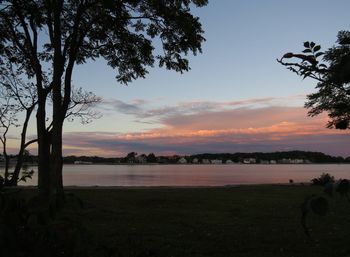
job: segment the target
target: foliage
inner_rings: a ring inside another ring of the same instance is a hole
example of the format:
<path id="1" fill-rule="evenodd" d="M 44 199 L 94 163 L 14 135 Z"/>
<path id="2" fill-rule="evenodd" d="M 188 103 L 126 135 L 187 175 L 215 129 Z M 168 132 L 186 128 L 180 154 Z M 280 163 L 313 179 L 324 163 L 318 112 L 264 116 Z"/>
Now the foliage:
<path id="1" fill-rule="evenodd" d="M 27 198 L 23 197 L 21 191 L 7 191 L 1 190 L 0 195 L 0 255 L 4 256 L 19 257 L 23 256 L 30 257 L 59 257 L 67 256 L 68 257 L 103 256 L 94 254 L 97 247 L 88 235 L 85 227 L 80 223 L 72 219 L 68 216 L 62 214 L 63 205 L 67 202 L 62 198 L 50 199 L 49 201 L 38 196 Z M 102 255 L 105 256 L 113 256 L 111 255 Z M 107 246 L 103 248 L 109 249 Z"/>
<path id="2" fill-rule="evenodd" d="M 329 183 L 334 183 L 335 181 L 335 180 L 334 176 L 332 176 L 328 173 L 323 173 L 317 178 L 313 178 L 311 181 L 313 185 L 319 185 L 324 186 L 328 184 Z"/>
<path id="3" fill-rule="evenodd" d="M 53 1 L 23 0 L 0 1 L 0 64 L 12 63 L 15 70 L 32 82 L 38 96 L 37 115 L 37 129 L 39 160 L 38 165 L 38 185 L 41 192 L 50 194 L 63 190 L 62 165 L 62 140 L 63 124 L 69 113 L 69 107 L 72 102 L 72 80 L 75 66 L 99 58 L 106 60 L 107 64 L 115 70 L 117 81 L 126 84 L 136 79 L 145 77 L 148 72 L 148 68 L 157 64 L 161 67 L 179 72 L 184 72 L 190 69 L 187 55 L 191 53 L 195 55 L 201 52 L 204 40 L 202 27 L 198 17 L 194 16 L 191 12 L 191 7 L 200 7 L 207 4 L 207 0 L 188 0 L 170 1 L 148 0 L 140 1 L 128 0 L 124 1 L 114 0 L 104 1 L 100 0 L 86 1 L 64 0 Z M 52 99 L 52 112 L 47 112 L 48 99 Z M 48 113 L 52 113 L 51 123 L 47 123 Z M 159 45 L 161 49 L 156 49 L 155 45 Z"/>
<path id="4" fill-rule="evenodd" d="M 345 129 L 350 129 L 350 31 L 340 31 L 338 34 L 337 45 L 330 48 L 324 52 L 320 51 L 322 47 L 313 42 L 304 42 L 304 50 L 299 54 L 295 54 L 291 52 L 285 54 L 278 62 L 285 66 L 290 70 L 303 78 L 311 78 L 318 81 L 316 88 L 318 91 L 309 95 L 305 107 L 309 109 L 309 115 L 314 116 L 323 112 L 327 113 L 330 119 L 327 126 L 328 128 Z M 287 62 L 286 59 L 293 59 L 297 60 L 294 62 Z"/>
<path id="5" fill-rule="evenodd" d="M 333 197 L 335 192 L 339 193 L 340 196 L 347 199 L 350 204 L 350 199 L 349 195 L 350 191 L 350 184 L 349 180 L 345 179 L 341 179 L 335 182 L 334 177 L 327 173 L 323 173 L 320 177 L 312 179 L 313 185 L 320 185 L 324 187 L 324 192 L 326 196 L 322 195 L 318 195 L 312 194 L 311 196 L 307 196 L 301 206 L 301 210 L 302 214 L 301 219 L 301 223 L 305 233 L 307 236 L 311 237 L 310 230 L 307 225 L 306 220 L 310 213 L 315 214 L 319 216 L 324 216 L 328 213 L 330 208 L 329 205 L 329 197 Z"/>
<path id="6" fill-rule="evenodd" d="M 157 161 L 157 159 L 154 153 L 149 153 L 151 154 L 148 154 L 147 158 L 147 162 L 150 163 L 156 163 Z"/>

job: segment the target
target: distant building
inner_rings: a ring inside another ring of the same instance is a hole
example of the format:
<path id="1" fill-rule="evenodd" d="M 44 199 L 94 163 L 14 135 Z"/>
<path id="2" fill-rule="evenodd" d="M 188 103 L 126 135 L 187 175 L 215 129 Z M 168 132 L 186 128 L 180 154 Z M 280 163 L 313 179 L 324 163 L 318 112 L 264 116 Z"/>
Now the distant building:
<path id="1" fill-rule="evenodd" d="M 270 164 L 277 164 L 276 160 L 270 160 Z"/>
<path id="2" fill-rule="evenodd" d="M 271 163 L 267 160 L 260 160 L 260 164 L 268 164 Z"/>
<path id="3" fill-rule="evenodd" d="M 228 164 L 232 164 L 235 163 L 231 160 L 228 160 L 224 163 Z"/>
<path id="4" fill-rule="evenodd" d="M 211 160 L 211 164 L 222 164 L 222 160 L 214 159 L 215 160 Z"/>
<path id="5" fill-rule="evenodd" d="M 202 159 L 202 164 L 210 164 L 210 160 L 208 159 Z"/>
<path id="6" fill-rule="evenodd" d="M 143 154 L 141 155 L 140 155 L 136 157 L 136 162 L 138 163 L 142 163 L 140 164 L 144 163 L 147 163 L 147 156 Z"/>
<path id="7" fill-rule="evenodd" d="M 303 164 L 304 162 L 304 160 L 302 159 L 293 159 L 291 162 L 291 163 L 296 164 Z"/>
<path id="8" fill-rule="evenodd" d="M 187 164 L 187 160 L 183 157 L 181 157 L 178 161 L 177 163 L 180 164 Z"/>
<path id="9" fill-rule="evenodd" d="M 169 163 L 169 160 L 167 158 L 163 157 L 157 157 L 157 162 L 161 164 L 165 164 Z"/>
<path id="10" fill-rule="evenodd" d="M 92 164 L 92 162 L 84 161 L 74 161 L 74 164 Z"/>
<path id="11" fill-rule="evenodd" d="M 193 164 L 198 164 L 199 162 L 198 158 L 194 158 L 192 161 Z"/>
<path id="12" fill-rule="evenodd" d="M 245 158 L 244 160 L 243 158 L 243 163 L 246 164 L 255 164 L 256 163 L 256 159 L 254 158 Z"/>

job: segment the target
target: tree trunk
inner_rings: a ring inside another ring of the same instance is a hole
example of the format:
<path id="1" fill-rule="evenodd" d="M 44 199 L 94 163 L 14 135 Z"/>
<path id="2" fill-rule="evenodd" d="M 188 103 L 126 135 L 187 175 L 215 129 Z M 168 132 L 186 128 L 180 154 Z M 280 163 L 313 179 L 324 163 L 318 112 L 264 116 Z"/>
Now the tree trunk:
<path id="1" fill-rule="evenodd" d="M 43 196 L 50 196 L 50 172 L 49 174 L 50 166 L 50 133 L 46 129 L 46 114 L 45 110 L 46 106 L 46 97 L 43 91 L 38 94 L 38 106 L 36 118 L 37 118 L 37 125 L 38 147 L 38 184 L 39 194 Z"/>
<path id="2" fill-rule="evenodd" d="M 28 124 L 33 108 L 30 108 L 26 110 L 26 115 L 24 123 L 22 129 L 21 137 L 20 148 L 18 155 L 16 165 L 13 174 L 9 183 L 10 186 L 16 186 L 18 182 L 20 172 L 22 167 L 24 151 L 26 147 L 26 136 Z"/>
<path id="3" fill-rule="evenodd" d="M 62 122 L 58 121 L 54 124 L 52 132 L 52 146 L 51 159 L 50 157 L 51 163 L 51 167 L 50 169 L 52 182 L 51 180 L 51 186 L 54 190 L 54 194 L 59 194 L 63 193 L 63 189 L 62 170 L 63 166 L 62 149 L 62 129 L 63 125 Z"/>

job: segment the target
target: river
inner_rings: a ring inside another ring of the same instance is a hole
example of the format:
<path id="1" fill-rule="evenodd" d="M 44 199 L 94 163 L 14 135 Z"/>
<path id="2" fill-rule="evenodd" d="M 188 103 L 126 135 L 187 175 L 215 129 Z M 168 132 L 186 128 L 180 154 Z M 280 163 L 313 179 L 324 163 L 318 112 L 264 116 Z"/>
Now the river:
<path id="1" fill-rule="evenodd" d="M 249 184 L 265 184 L 288 183 L 291 178 L 295 183 L 302 182 L 310 182 L 311 179 L 320 176 L 323 172 L 332 174 L 336 179 L 343 178 L 350 179 L 350 164 L 306 164 L 290 165 L 286 164 L 268 165 L 257 164 L 251 165 L 247 164 L 234 164 L 232 165 L 64 165 L 64 186 L 123 186 L 134 187 L 138 186 L 142 187 L 147 186 L 219 186 Z M 26 185 L 37 185 L 37 176 L 36 171 L 33 179 L 28 181 Z M 35 171 L 37 167 L 32 167 Z"/>

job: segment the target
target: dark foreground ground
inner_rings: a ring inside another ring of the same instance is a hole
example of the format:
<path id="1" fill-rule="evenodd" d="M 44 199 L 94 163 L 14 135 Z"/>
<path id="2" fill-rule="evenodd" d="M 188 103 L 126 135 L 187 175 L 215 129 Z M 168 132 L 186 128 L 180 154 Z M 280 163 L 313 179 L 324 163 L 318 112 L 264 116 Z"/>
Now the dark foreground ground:
<path id="1" fill-rule="evenodd" d="M 233 256 L 290 256 L 301 257 L 305 256 L 330 257 L 350 256 L 350 204 L 338 196 L 331 200 L 331 211 L 324 217 L 310 215 L 308 224 L 312 230 L 312 240 L 306 237 L 300 224 L 301 213 L 300 206 L 306 196 L 313 193 L 322 194 L 322 188 L 309 186 L 242 186 L 222 188 L 173 188 L 129 189 L 70 189 L 66 190 L 82 199 L 85 204 L 83 209 L 72 209 L 68 206 L 65 211 L 72 217 L 83 224 L 96 240 L 115 247 L 125 256 L 193 257 L 206 256 L 220 256 L 224 257 Z"/>

